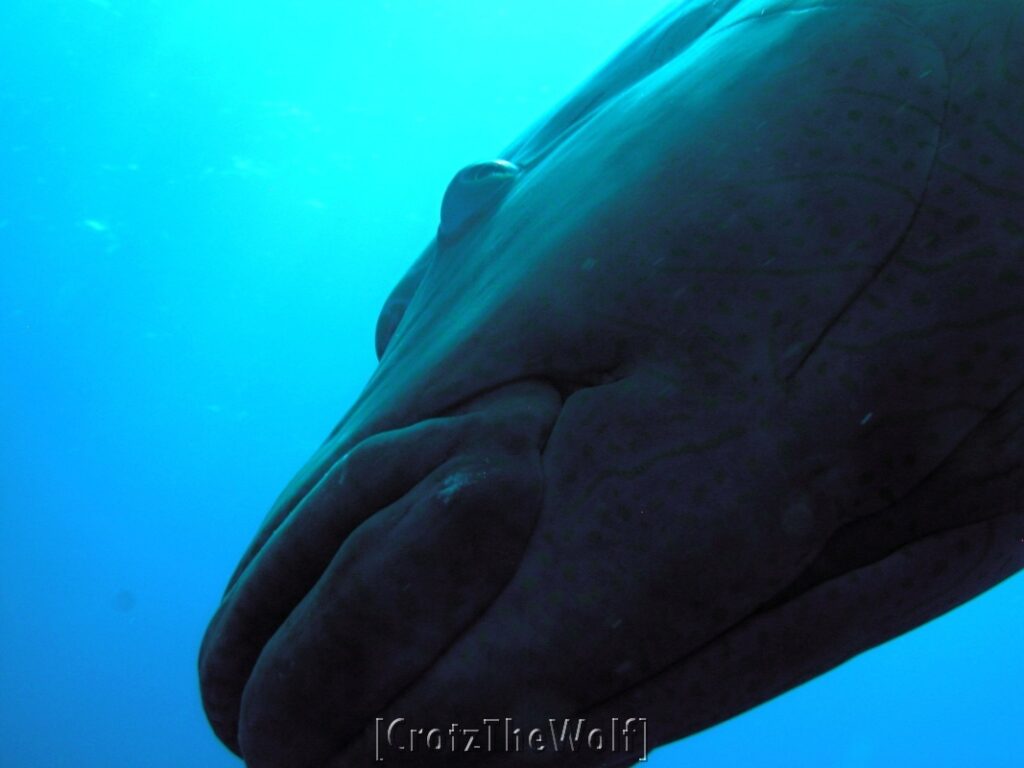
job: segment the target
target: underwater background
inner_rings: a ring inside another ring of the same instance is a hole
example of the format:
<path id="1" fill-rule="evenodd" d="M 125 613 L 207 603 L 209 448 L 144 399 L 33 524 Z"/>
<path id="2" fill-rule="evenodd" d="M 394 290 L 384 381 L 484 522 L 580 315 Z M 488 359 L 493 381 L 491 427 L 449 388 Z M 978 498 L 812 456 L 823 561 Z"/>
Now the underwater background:
<path id="1" fill-rule="evenodd" d="M 4 0 L 0 22 L 0 768 L 224 768 L 241 765 L 212 735 L 200 706 L 195 662 L 200 638 L 229 574 L 271 502 L 356 397 L 373 368 L 373 326 L 384 297 L 433 234 L 443 191 L 456 169 L 491 157 L 571 91 L 665 5 L 664 0 L 348 0 L 250 0 Z M 1024 576 L 1020 575 L 963 607 L 755 710 L 652 755 L 649 766 L 728 768 L 1020 766 L 1024 724 Z"/>

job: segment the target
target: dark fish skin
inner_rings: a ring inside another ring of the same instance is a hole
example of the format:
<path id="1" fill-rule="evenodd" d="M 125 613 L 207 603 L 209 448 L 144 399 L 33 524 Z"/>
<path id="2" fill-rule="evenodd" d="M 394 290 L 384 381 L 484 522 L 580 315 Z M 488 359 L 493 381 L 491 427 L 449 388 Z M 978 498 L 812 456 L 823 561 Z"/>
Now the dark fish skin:
<path id="1" fill-rule="evenodd" d="M 739 714 L 963 603 L 1024 568 L 1024 3 L 1016 0 L 688 0 L 659 18 L 561 106 L 500 155 L 517 169 L 478 207 L 467 188 L 451 193 L 463 216 L 423 252 L 382 310 L 376 342 L 381 363 L 356 403 L 276 502 L 241 562 L 202 643 L 199 668 L 204 705 L 216 734 L 252 768 L 345 768 L 373 763 L 378 721 L 441 728 L 508 716 L 527 728 L 555 718 L 646 718 L 649 749 Z M 606 749 L 518 753 L 390 750 L 387 762 L 413 766 L 629 765 L 639 754 Z"/>

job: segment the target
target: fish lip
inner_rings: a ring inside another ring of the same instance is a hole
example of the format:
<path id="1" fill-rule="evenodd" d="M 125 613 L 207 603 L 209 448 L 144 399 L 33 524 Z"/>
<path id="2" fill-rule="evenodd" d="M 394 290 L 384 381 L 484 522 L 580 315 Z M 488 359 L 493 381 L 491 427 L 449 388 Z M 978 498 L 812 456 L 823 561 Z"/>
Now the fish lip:
<path id="1" fill-rule="evenodd" d="M 581 377 L 555 379 L 546 377 L 527 376 L 480 390 L 477 394 L 465 398 L 445 411 L 449 415 L 463 405 L 507 386 L 529 381 L 543 383 L 558 392 L 561 402 L 538 450 L 541 479 L 541 505 L 546 497 L 549 479 L 545 471 L 547 464 L 544 460 L 550 439 L 555 432 L 564 414 L 567 403 L 573 396 L 584 390 L 615 383 L 626 377 L 627 373 L 620 364 L 608 369 L 603 369 Z M 367 725 L 372 723 L 383 712 L 387 712 L 398 699 L 418 684 L 429 670 L 429 665 L 406 685 L 393 693 L 380 710 L 367 720 Z M 335 752 L 335 758 L 346 753 L 358 743 L 365 727 L 341 745 Z M 510 573 L 492 603 L 498 600 L 509 584 L 513 582 L 522 564 L 522 557 Z M 523 552 L 528 550 L 533 540 L 540 521 L 539 513 L 524 543 Z M 477 623 L 475 619 L 471 624 L 462 630 L 460 635 Z"/>
<path id="2" fill-rule="evenodd" d="M 310 488 L 300 496 L 295 497 L 287 513 L 282 516 L 275 529 L 279 528 L 295 508 L 301 505 L 313 491 L 317 484 L 332 467 L 369 440 L 387 432 L 407 429 L 430 419 L 452 418 L 460 415 L 460 411 L 475 402 L 497 392 L 519 384 L 537 383 L 549 387 L 558 393 L 560 400 L 556 414 L 538 449 L 540 459 L 544 458 L 548 443 L 560 420 L 569 399 L 584 390 L 617 382 L 627 375 L 618 365 L 608 369 L 601 369 L 585 375 L 572 377 L 554 377 L 528 374 L 479 388 L 461 397 L 452 400 L 433 415 L 420 418 L 385 429 L 378 429 L 361 437 L 341 454 L 328 456 L 317 468 L 316 481 L 311 483 Z M 226 597 L 244 572 L 243 567 L 225 593 Z M 347 420 L 346 417 L 336 429 L 336 434 Z M 272 530 L 267 536 L 267 540 L 274 535 Z M 252 559 L 259 554 L 257 549 Z"/>
<path id="3" fill-rule="evenodd" d="M 549 427 L 542 432 L 536 449 L 540 458 L 541 478 L 541 499 L 546 495 L 547 479 L 543 474 L 545 453 L 550 436 L 556 428 L 568 399 L 582 389 L 607 380 L 607 374 L 603 373 L 571 378 L 555 378 L 531 375 L 516 377 L 478 388 L 458 398 L 453 398 L 441 408 L 428 415 L 361 435 L 343 452 L 331 452 L 320 461 L 308 479 L 309 488 L 289 499 L 272 526 L 260 532 L 261 542 L 237 568 L 220 602 L 222 608 L 243 584 L 246 572 L 292 513 L 314 493 L 317 486 L 338 462 L 373 438 L 388 432 L 406 429 L 430 419 L 456 418 L 464 415 L 472 419 L 474 412 L 466 410 L 474 403 L 490 395 L 520 384 L 542 385 L 543 390 L 557 394 L 558 399 Z M 201 644 L 199 657 L 200 677 L 204 691 L 202 698 L 209 722 L 218 736 L 235 754 L 242 755 L 240 705 L 256 667 L 256 662 L 244 674 L 244 678 L 234 683 L 213 665 L 224 650 L 217 651 L 219 634 L 210 634 L 208 630 Z M 256 659 L 262 654 L 276 628 L 257 650 Z M 339 550 L 359 526 L 338 543 Z M 438 466 L 450 459 L 451 454 L 440 457 Z M 213 707 L 206 706 L 211 700 L 220 704 Z M 222 703 L 237 698 L 237 704 Z M 349 420 L 346 416 L 336 432 Z M 527 538 L 527 545 L 533 534 L 532 529 Z M 376 513 L 371 513 L 361 525 Z"/>
<path id="4" fill-rule="evenodd" d="M 366 441 L 385 432 L 407 428 L 429 419 L 450 416 L 474 401 L 507 387 L 531 381 L 549 385 L 560 395 L 562 408 L 569 398 L 584 389 L 616 382 L 629 375 L 623 360 L 617 360 L 610 365 L 596 368 L 592 371 L 575 374 L 558 374 L 530 372 L 491 383 L 450 399 L 430 413 L 421 413 L 386 427 L 379 426 L 355 438 L 345 450 L 331 449 L 303 482 L 307 489 L 300 494 L 296 493 L 285 501 L 278 499 L 271 508 L 230 577 L 221 597 L 222 601 L 229 595 L 244 573 L 247 566 L 258 554 L 295 508 L 299 506 L 333 465 Z M 316 451 L 323 451 L 342 434 L 364 400 L 366 393 L 365 389 L 345 416 L 341 418 Z M 258 547 L 254 547 L 256 540 L 260 540 Z M 546 438 L 541 449 L 546 447 Z M 372 378 L 367 387 L 372 385 Z"/>
<path id="5" fill-rule="evenodd" d="M 547 491 L 547 481 L 543 459 L 550 436 L 555 430 L 564 411 L 566 400 L 583 386 L 576 383 L 563 383 L 557 388 L 550 379 L 533 376 L 524 376 L 479 389 L 455 402 L 428 418 L 433 419 L 472 419 L 477 415 L 477 411 L 462 411 L 465 407 L 492 394 L 520 384 L 540 385 L 539 389 L 524 394 L 526 398 L 535 397 L 540 393 L 558 394 L 558 403 L 553 405 L 548 426 L 540 434 L 541 439 L 534 448 L 539 474 L 539 496 L 536 512 L 523 540 L 520 557 L 497 588 L 499 596 L 515 576 L 521 565 L 521 554 L 526 551 L 534 537 Z M 384 710 L 423 678 L 433 666 L 434 661 L 430 661 L 417 671 L 410 682 L 392 691 L 383 706 Z M 234 723 L 232 749 L 247 760 L 256 758 L 244 752 L 245 718 L 240 715 Z M 427 472 L 423 479 L 429 478 L 460 454 L 458 446 L 440 456 L 435 467 Z M 374 711 L 367 717 L 337 749 L 336 754 L 343 752 L 353 742 L 358 739 L 366 723 L 373 722 Z M 336 552 L 381 510 L 377 508 L 364 519 L 337 544 Z M 246 674 L 240 690 L 240 702 L 244 701 L 248 687 L 257 668 L 256 663 Z M 376 431 L 360 439 L 346 454 L 355 451 L 360 445 L 389 430 Z M 454 636 L 459 637 L 479 620 L 482 611 Z M 392 429 L 400 430 L 412 427 L 428 419 L 418 419 L 407 425 Z M 311 490 L 297 499 L 296 508 L 311 494 Z M 270 642 L 270 637 L 261 645 L 257 660 Z M 405 490 L 399 498 L 406 496 L 411 491 Z M 243 704 L 239 709 L 239 716 L 244 710 Z M 570 392 L 564 398 L 562 392 Z"/>

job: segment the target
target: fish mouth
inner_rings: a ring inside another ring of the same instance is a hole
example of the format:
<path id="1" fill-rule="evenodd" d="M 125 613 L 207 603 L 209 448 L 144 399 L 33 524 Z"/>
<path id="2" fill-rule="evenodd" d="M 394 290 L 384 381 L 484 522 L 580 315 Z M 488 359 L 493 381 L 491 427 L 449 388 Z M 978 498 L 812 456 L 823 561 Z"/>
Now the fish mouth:
<path id="1" fill-rule="evenodd" d="M 204 636 L 199 657 L 200 684 L 205 712 L 218 738 L 253 766 L 322 765 L 330 754 L 360 733 L 372 716 L 423 673 L 444 650 L 483 613 L 514 574 L 536 524 L 544 500 L 543 450 L 567 399 L 578 390 L 609 379 L 607 373 L 571 379 L 524 378 L 493 386 L 453 403 L 438 416 L 368 436 L 338 458 L 324 460 L 319 477 L 285 512 L 274 515 L 236 572 Z"/>
<path id="2" fill-rule="evenodd" d="M 525 377 L 464 397 L 438 416 L 368 436 L 330 463 L 274 530 L 229 589 L 204 639 L 199 663 L 204 705 L 217 735 L 253 768 L 298 768 L 361 764 L 368 725 L 421 688 L 420 681 L 443 658 L 462 665 L 460 640 L 505 593 L 535 535 L 546 494 L 557 493 L 558 478 L 544 462 L 552 432 L 573 428 L 565 405 L 579 391 L 624 378 L 624 369 L 571 380 Z M 1023 514 L 1007 483 L 1020 485 L 1020 428 L 1024 391 L 1019 388 L 968 435 L 942 464 L 881 514 L 833 529 L 808 551 L 793 578 L 747 612 L 719 625 L 665 665 L 605 696 L 580 698 L 581 714 L 592 716 L 658 708 L 671 713 L 672 731 L 654 735 L 654 744 L 682 737 L 744 710 L 944 611 L 1020 568 Z M 430 705 L 461 695 L 450 689 L 426 698 Z M 993 474 L 991 463 L 998 453 L 1007 463 Z M 948 572 L 933 572 L 933 563 L 949 563 Z M 482 668 L 503 663 L 496 653 Z M 906 527 L 904 521 L 927 521 L 927 525 Z"/>

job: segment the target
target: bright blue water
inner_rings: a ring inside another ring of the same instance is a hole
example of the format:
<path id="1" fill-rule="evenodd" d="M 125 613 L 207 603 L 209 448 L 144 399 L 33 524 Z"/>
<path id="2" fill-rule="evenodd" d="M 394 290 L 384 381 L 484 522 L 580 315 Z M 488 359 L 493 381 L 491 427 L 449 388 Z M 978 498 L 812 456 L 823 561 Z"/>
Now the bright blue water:
<path id="1" fill-rule="evenodd" d="M 4 768 L 214 768 L 239 764 L 215 742 L 201 714 L 194 668 L 198 641 L 227 576 L 269 503 L 352 400 L 373 367 L 373 322 L 385 294 L 433 231 L 442 192 L 452 173 L 468 161 L 488 158 L 587 75 L 661 6 L 663 0 L 525 0 L 473 3 L 468 0 L 312 1 L 7 0 L 0 15 L 0 698 L 0 765 Z M 743 717 L 655 754 L 651 766 L 765 766 L 1020 766 L 1024 668 L 1024 579 L 1018 578 L 955 612 Z"/>

